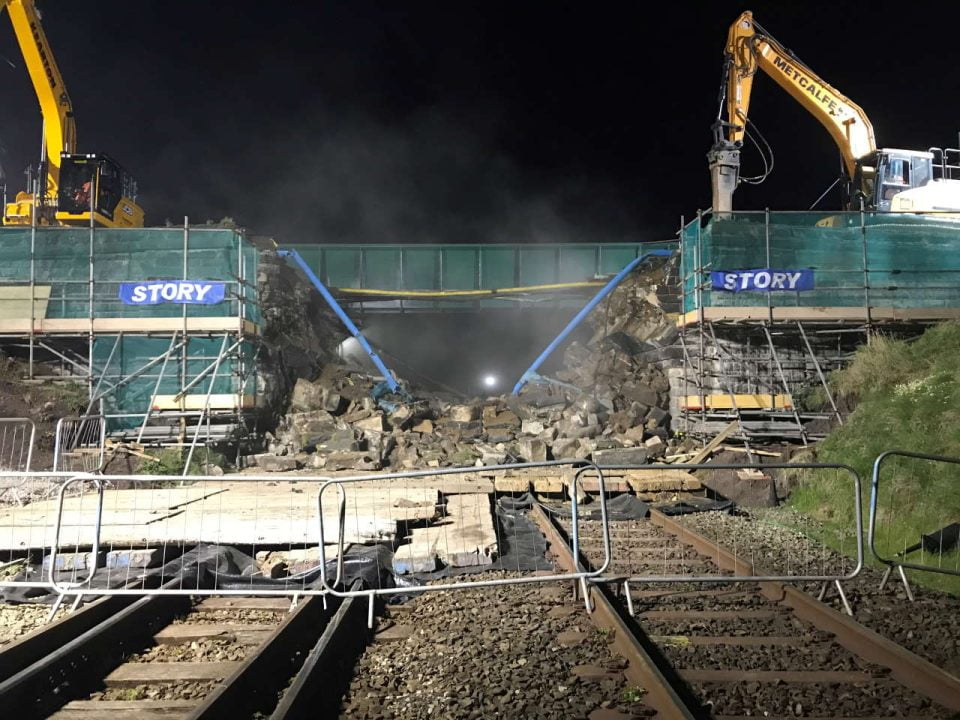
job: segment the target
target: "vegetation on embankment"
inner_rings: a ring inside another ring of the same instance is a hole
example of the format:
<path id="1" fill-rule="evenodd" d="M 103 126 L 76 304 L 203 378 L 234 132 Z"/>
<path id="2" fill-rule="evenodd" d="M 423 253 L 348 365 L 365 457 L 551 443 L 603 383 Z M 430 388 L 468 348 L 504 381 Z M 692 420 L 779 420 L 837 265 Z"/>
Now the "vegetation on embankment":
<path id="1" fill-rule="evenodd" d="M 854 467 L 863 479 L 864 528 L 869 516 L 870 481 L 874 459 L 885 450 L 898 450 L 960 458 L 960 323 L 950 322 L 931 328 L 919 338 L 906 342 L 878 336 L 858 350 L 852 364 L 830 377 L 834 392 L 857 403 L 854 412 L 816 448 L 816 461 L 842 463 Z M 877 549 L 883 556 L 893 556 L 920 542 L 920 533 L 931 533 L 960 520 L 960 465 L 892 457 L 883 464 L 878 510 Z M 789 499 L 792 508 L 819 520 L 835 531 L 853 527 L 854 514 L 849 478 L 836 472 L 819 472 L 815 477 L 806 476 Z M 947 553 L 911 552 L 906 557 L 912 562 L 960 569 L 960 552 L 955 550 Z M 930 573 L 911 573 L 913 581 L 959 593 L 960 577 Z"/>

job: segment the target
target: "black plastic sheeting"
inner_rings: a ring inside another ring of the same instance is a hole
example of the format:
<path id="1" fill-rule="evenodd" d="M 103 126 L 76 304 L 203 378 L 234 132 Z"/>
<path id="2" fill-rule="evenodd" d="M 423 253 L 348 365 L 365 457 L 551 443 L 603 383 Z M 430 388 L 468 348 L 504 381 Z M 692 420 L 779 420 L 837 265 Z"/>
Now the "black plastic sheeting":
<path id="1" fill-rule="evenodd" d="M 258 569 L 254 558 L 231 546 L 205 545 L 197 546 L 159 567 L 145 570 L 113 570 L 109 574 L 102 568 L 95 574 L 91 588 L 121 587 L 129 582 L 138 582 L 141 577 L 150 578 L 149 587 L 155 587 L 180 577 L 179 588 L 251 589 L 296 589 L 320 587 L 320 566 L 287 578 L 274 579 L 255 576 Z M 392 552 L 383 546 L 360 546 L 344 556 L 343 581 L 346 586 L 360 577 L 366 587 L 393 587 L 391 574 Z M 33 602 L 52 602 L 56 596 L 43 588 L 4 588 L 0 594 L 5 602 L 16 603 Z M 58 572 L 58 582 L 69 582 L 84 578 L 87 571 Z M 332 560 L 327 562 L 330 581 L 336 576 L 336 562 Z M 27 576 L 22 572 L 12 580 L 24 580 Z M 40 575 L 38 571 L 31 574 L 34 578 Z"/>
<path id="2" fill-rule="evenodd" d="M 657 506 L 657 510 L 666 515 L 671 516 L 675 516 L 706 512 L 724 512 L 731 513 L 736 507 L 735 502 L 728 500 L 722 501 L 706 501 L 693 503 L 684 501 L 681 501 L 667 505 L 663 505 Z"/>
<path id="3" fill-rule="evenodd" d="M 607 519 L 612 520 L 637 520 L 645 518 L 649 515 L 650 506 L 632 495 L 622 494 L 606 501 Z M 539 504 L 552 514 L 567 518 L 572 518 L 572 509 L 569 504 L 558 505 L 554 504 L 542 504 L 529 493 L 517 498 L 503 498 L 500 502 L 510 501 L 516 507 L 530 507 L 534 504 Z M 589 503 L 579 503 L 578 508 L 578 518 L 582 520 L 598 521 L 603 519 L 598 500 L 593 500 Z"/>
<path id="4" fill-rule="evenodd" d="M 960 523 L 952 523 L 930 534 L 922 534 L 920 542 L 907 548 L 896 555 L 903 556 L 922 549 L 929 553 L 934 553 L 947 552 L 960 547 Z"/>

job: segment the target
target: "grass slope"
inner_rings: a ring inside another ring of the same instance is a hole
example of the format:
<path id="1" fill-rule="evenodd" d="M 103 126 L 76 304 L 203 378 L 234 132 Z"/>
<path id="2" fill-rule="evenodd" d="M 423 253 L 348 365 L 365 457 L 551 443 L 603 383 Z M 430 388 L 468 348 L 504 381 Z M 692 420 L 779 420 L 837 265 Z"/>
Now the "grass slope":
<path id="1" fill-rule="evenodd" d="M 844 423 L 816 448 L 819 462 L 845 463 L 855 468 L 864 480 L 864 522 L 866 527 L 873 460 L 882 452 L 893 449 L 960 458 L 960 324 L 951 322 L 933 328 L 911 343 L 876 336 L 868 346 L 861 347 L 851 365 L 835 374 L 830 381 L 838 394 L 857 398 L 857 408 Z M 960 465 L 891 457 L 883 466 L 878 507 L 877 548 L 881 555 L 892 556 L 919 542 L 920 533 L 930 533 L 953 522 L 960 522 Z M 836 530 L 851 527 L 854 515 L 849 481 L 836 473 L 823 472 L 803 483 L 789 500 L 793 509 L 816 518 Z M 960 552 L 933 553 L 917 551 L 907 555 L 909 561 L 960 570 Z M 911 574 L 912 581 L 960 594 L 960 577 L 925 572 Z"/>

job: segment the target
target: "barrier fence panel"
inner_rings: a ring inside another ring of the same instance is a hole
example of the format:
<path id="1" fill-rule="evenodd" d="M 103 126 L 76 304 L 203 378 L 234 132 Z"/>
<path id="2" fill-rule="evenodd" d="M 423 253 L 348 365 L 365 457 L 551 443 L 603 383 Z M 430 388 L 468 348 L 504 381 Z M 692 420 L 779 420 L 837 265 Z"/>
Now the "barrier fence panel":
<path id="1" fill-rule="evenodd" d="M 307 475 L 232 475 L 214 476 L 122 475 L 99 476 L 110 485 L 101 492 L 99 507 L 81 509 L 73 493 L 61 493 L 51 512 L 63 521 L 59 526 L 57 554 L 65 552 L 64 541 L 85 549 L 98 545 L 97 569 L 88 582 L 61 574 L 53 586 L 64 595 L 168 594 L 191 595 L 322 595 L 326 591 L 319 585 L 322 539 L 317 496 L 326 478 Z M 338 537 L 330 530 L 325 543 L 335 545 Z M 329 528 L 336 528 L 335 517 L 331 516 Z"/>
<path id="2" fill-rule="evenodd" d="M 324 562 L 324 587 L 337 596 L 368 596 L 371 613 L 375 596 L 569 580 L 582 582 L 603 572 L 610 562 L 609 539 L 605 531 L 596 569 L 580 568 L 574 573 L 559 572 L 544 558 L 545 542 L 539 529 L 520 512 L 525 502 L 506 498 L 496 499 L 494 477 L 536 471 L 559 476 L 565 471 L 575 484 L 577 467 L 593 467 L 601 492 L 599 505 L 602 525 L 606 529 L 603 471 L 584 461 L 563 460 L 547 462 L 437 469 L 336 477 L 321 488 L 319 498 L 325 539 L 332 509 L 336 515 L 339 557 L 349 564 L 348 545 L 365 542 L 372 536 L 391 540 L 392 553 L 368 553 L 362 561 L 369 565 L 369 582 L 363 590 L 349 591 L 336 587 Z M 574 538 L 578 527 L 576 492 L 570 492 Z M 498 570 L 506 576 L 494 577 L 483 571 Z M 338 564 L 339 575 L 346 576 L 348 567 Z"/>
<path id="3" fill-rule="evenodd" d="M 960 576 L 960 483 L 958 479 L 960 459 L 891 449 L 878 456 L 873 464 L 868 537 L 871 556 L 887 566 L 879 587 L 884 587 L 892 572 L 896 570 L 911 602 L 914 598 L 905 570 Z"/>
<path id="4" fill-rule="evenodd" d="M 36 427 L 34 421 L 28 418 L 0 418 L 0 471 L 26 472 L 30 470 L 36 434 Z"/>
<path id="5" fill-rule="evenodd" d="M 48 575 L 43 569 L 55 547 L 57 496 L 63 486 L 74 474 L 43 472 L 0 472 L 0 588 L 52 588 Z M 75 503 L 80 510 L 96 507 L 96 501 L 83 496 L 82 485 L 78 485 L 74 490 L 80 499 Z M 63 547 L 70 544 L 69 532 L 64 532 Z"/>
<path id="6" fill-rule="evenodd" d="M 56 425 L 53 470 L 58 471 L 79 473 L 97 472 L 101 470 L 104 461 L 106 424 L 103 416 L 62 417 Z"/>
<path id="7" fill-rule="evenodd" d="M 697 520 L 675 521 L 664 512 L 653 510 L 649 520 L 609 520 L 613 562 L 608 572 L 590 580 L 621 584 L 627 598 L 631 598 L 630 586 L 642 583 L 732 583 L 755 582 L 822 583 L 821 598 L 831 587 L 836 589 L 848 613 L 852 613 L 841 583 L 858 575 L 863 565 L 863 542 L 861 504 L 861 479 L 853 467 L 837 464 L 785 464 L 600 465 L 611 483 L 613 477 L 620 476 L 632 484 L 655 492 L 659 480 L 685 478 L 696 480 L 691 472 L 735 472 L 745 470 L 759 470 L 791 473 L 799 486 L 816 475 L 818 482 L 832 483 L 841 501 L 832 510 L 835 516 L 849 520 L 849 530 L 828 539 L 817 520 L 796 513 L 789 528 L 781 528 L 775 541 L 767 540 L 765 533 L 744 532 L 744 526 L 724 522 L 725 513 L 697 514 Z M 709 547 L 688 547 L 683 536 L 683 527 L 689 527 L 710 540 Z M 671 509 L 677 516 L 692 515 L 696 506 L 691 504 L 687 513 L 681 506 Z M 680 533 L 679 537 L 663 530 L 664 526 Z M 588 468 L 582 471 L 586 476 L 592 471 Z"/>

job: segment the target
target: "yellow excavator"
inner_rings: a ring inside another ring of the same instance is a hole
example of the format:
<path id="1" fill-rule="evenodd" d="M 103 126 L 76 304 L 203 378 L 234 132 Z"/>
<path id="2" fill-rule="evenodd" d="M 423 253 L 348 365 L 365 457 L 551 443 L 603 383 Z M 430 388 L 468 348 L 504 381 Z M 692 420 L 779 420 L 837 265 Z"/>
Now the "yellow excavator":
<path id="1" fill-rule="evenodd" d="M 861 108 L 823 80 L 753 20 L 752 12 L 746 11 L 730 26 L 724 56 L 724 79 L 721 89 L 720 112 L 714 127 L 714 144 L 708 155 L 715 213 L 733 211 L 733 194 L 740 181 L 740 151 L 749 128 L 748 114 L 754 77 L 758 69 L 766 73 L 824 126 L 840 150 L 845 172 L 845 209 L 887 212 L 960 213 L 960 180 L 949 177 L 955 167 L 949 164 L 944 150 L 919 151 L 877 148 L 872 124 Z"/>
<path id="2" fill-rule="evenodd" d="M 95 226 L 115 228 L 144 226 L 144 212 L 136 202 L 137 184 L 118 164 L 106 155 L 77 153 L 76 128 L 72 103 L 44 32 L 33 0 L 0 0 L 0 13 L 5 8 L 9 16 L 29 75 L 39 101 L 43 123 L 43 146 L 41 165 L 34 188 L 18 193 L 13 202 L 4 204 L 3 225 L 37 225 Z"/>

